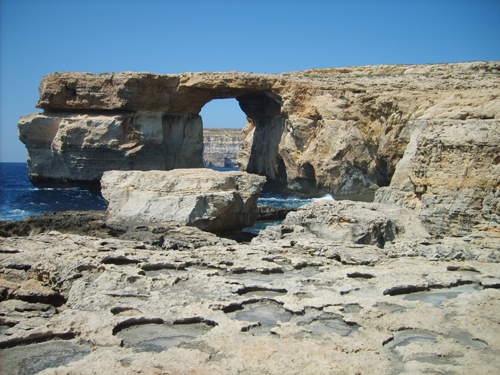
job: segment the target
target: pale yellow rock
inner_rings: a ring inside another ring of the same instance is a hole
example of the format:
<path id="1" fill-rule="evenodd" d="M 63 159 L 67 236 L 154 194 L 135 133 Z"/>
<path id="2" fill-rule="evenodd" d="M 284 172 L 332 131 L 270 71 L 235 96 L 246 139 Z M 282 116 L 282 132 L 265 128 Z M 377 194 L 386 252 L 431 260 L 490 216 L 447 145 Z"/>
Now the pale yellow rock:
<path id="1" fill-rule="evenodd" d="M 33 291 L 32 298 L 55 295 L 65 299 L 66 310 L 47 309 L 43 315 L 33 316 L 44 304 L 19 301 L 15 294 L 3 293 L 7 300 L 0 302 L 5 325 L 0 336 L 2 373 L 17 373 L 30 369 L 42 374 L 164 374 L 173 373 L 214 374 L 263 373 L 274 374 L 389 373 L 395 369 L 402 373 L 451 371 L 461 374 L 494 374 L 498 367 L 500 291 L 486 281 L 500 278 L 500 264 L 467 260 L 430 260 L 421 256 L 380 259 L 371 265 L 343 264 L 319 248 L 312 252 L 297 245 L 275 252 L 270 241 L 267 247 L 259 249 L 247 244 L 230 243 L 194 228 L 176 227 L 164 233 L 166 238 L 182 234 L 189 237 L 192 245 L 214 240 L 218 245 L 202 245 L 196 249 L 146 248 L 138 241 L 107 240 L 53 232 L 21 238 L 1 238 L 1 248 L 20 251 L 3 254 L 0 264 L 3 270 L 18 268 L 26 279 L 18 285 Z M 370 245 L 338 246 L 354 253 Z M 266 263 L 272 266 L 283 265 L 280 273 L 260 268 Z M 37 279 L 46 276 L 50 283 L 40 288 Z M 8 281 L 12 275 L 2 271 L 0 279 Z M 231 265 L 238 265 L 241 271 L 232 273 Z M 430 294 L 411 293 L 420 288 Z"/>
<path id="2" fill-rule="evenodd" d="M 170 171 L 111 171 L 105 172 L 101 181 L 102 193 L 108 204 L 108 223 L 122 226 L 131 225 L 142 225 L 173 222 L 179 224 L 194 226 L 206 231 L 217 231 L 241 229 L 253 225 L 258 216 L 256 202 L 259 194 L 266 180 L 265 177 L 237 171 L 223 172 L 200 168 L 178 169 Z"/>
<path id="3" fill-rule="evenodd" d="M 93 116 L 88 110 L 105 111 L 109 116 L 125 111 L 134 118 L 140 113 L 150 112 L 163 119 L 167 116 L 197 116 L 204 105 L 212 99 L 236 97 L 249 122 L 243 132 L 242 150 L 237 160 L 241 169 L 266 176 L 271 183 L 294 192 L 311 193 L 353 194 L 366 193 L 376 186 L 388 185 L 410 139 L 409 121 L 447 119 L 465 120 L 500 119 L 500 62 L 463 63 L 418 65 L 387 65 L 311 70 L 278 74 L 224 73 L 185 73 L 178 75 L 157 75 L 150 73 L 113 73 L 97 75 L 71 72 L 50 74 L 42 79 L 38 107 L 46 110 L 45 116 L 50 116 L 49 111 L 69 110 Z M 170 139 L 170 143 L 158 146 L 159 132 L 150 131 L 142 132 L 133 120 L 130 124 L 143 136 L 134 140 L 135 147 L 121 153 L 106 145 L 111 151 L 110 169 L 173 169 L 182 161 L 185 167 L 199 167 L 201 163 L 201 130 L 195 118 L 184 121 L 182 126 L 172 124 L 172 133 L 163 133 L 164 139 Z M 30 172 L 33 181 L 62 183 L 61 179 L 78 181 L 83 169 L 95 164 L 103 164 L 103 155 L 92 148 L 80 150 L 78 161 L 72 159 L 70 150 L 62 156 L 50 150 L 48 139 L 40 133 L 38 120 L 27 118 L 20 122 L 21 139 L 27 144 L 30 155 Z M 165 158 L 175 162 L 160 163 Z M 51 125 L 51 135 L 55 132 L 55 125 Z M 127 161 L 120 164 L 118 158 Z"/>

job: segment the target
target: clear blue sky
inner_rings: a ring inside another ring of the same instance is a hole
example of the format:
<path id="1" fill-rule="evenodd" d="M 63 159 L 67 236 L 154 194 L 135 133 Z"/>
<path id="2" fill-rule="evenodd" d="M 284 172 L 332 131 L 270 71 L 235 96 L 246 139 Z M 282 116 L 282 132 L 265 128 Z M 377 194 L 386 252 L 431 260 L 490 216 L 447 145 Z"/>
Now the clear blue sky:
<path id="1" fill-rule="evenodd" d="M 240 71 L 260 73 L 271 73 L 320 68 L 383 64 L 408 64 L 500 60 L 500 0 L 379 0 L 324 1 L 314 0 L 202 0 L 98 0 L 0 0 L 0 161 L 26 161 L 27 155 L 24 146 L 17 138 L 18 117 L 39 111 L 34 107 L 38 98 L 38 85 L 44 75 L 58 71 L 82 71 L 95 73 L 130 71 L 146 71 L 162 74 L 190 71 Z M 234 99 L 208 103 L 202 111 L 205 126 L 238 127 L 244 125 L 244 117 Z"/>

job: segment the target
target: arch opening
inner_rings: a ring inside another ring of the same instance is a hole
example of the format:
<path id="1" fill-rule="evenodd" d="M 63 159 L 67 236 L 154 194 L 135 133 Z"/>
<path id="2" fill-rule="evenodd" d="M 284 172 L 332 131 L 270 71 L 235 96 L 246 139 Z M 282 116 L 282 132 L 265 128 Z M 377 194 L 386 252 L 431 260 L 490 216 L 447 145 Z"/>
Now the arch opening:
<path id="1" fill-rule="evenodd" d="M 242 135 L 242 131 L 247 121 L 245 114 L 239 106 L 237 101 L 233 98 L 227 99 L 215 99 L 207 103 L 200 112 L 203 125 L 203 164 L 205 168 L 238 169 L 237 156 L 241 149 Z"/>
<path id="2" fill-rule="evenodd" d="M 205 151 L 209 151 L 210 145 L 215 139 L 208 139 L 208 135 L 215 126 L 219 128 L 219 123 L 230 127 L 233 122 L 220 122 L 227 110 L 227 119 L 238 118 L 240 113 L 244 115 L 246 125 L 241 130 L 241 147 L 237 156 L 237 166 L 240 170 L 266 176 L 268 180 L 267 186 L 273 189 L 278 186 L 286 187 L 286 169 L 283 160 L 279 154 L 279 146 L 285 127 L 286 115 L 282 113 L 281 98 L 272 92 L 264 91 L 251 92 L 245 91 L 229 95 L 223 94 L 210 101 L 201 109 L 200 114 L 203 124 L 203 131 L 207 136 L 205 140 Z M 219 165 L 225 167 L 233 167 L 232 163 L 219 160 Z M 236 98 L 240 109 L 236 111 L 233 100 L 220 100 L 229 98 Z M 214 167 L 214 163 L 205 162 L 205 167 Z M 224 154 L 224 147 L 221 143 L 220 154 Z M 233 130 L 239 128 L 232 125 Z"/>

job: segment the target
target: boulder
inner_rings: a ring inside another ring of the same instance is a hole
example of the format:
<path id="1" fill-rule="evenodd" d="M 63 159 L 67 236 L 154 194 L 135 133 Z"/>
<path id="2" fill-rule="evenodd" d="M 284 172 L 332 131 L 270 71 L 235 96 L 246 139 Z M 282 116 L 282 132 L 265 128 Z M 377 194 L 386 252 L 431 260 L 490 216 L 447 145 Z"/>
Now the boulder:
<path id="1" fill-rule="evenodd" d="M 194 226 L 200 229 L 214 232 L 241 229 L 252 225 L 258 217 L 256 201 L 267 178 L 238 171 L 226 172 L 219 172 L 208 169 L 177 169 L 170 171 L 112 171 L 104 173 L 101 183 L 103 196 L 108 203 L 108 223 L 112 225 L 142 225 L 172 222 L 185 225 Z"/>
<path id="2" fill-rule="evenodd" d="M 278 221 L 284 220 L 288 213 L 298 209 L 295 207 L 279 206 L 277 207 L 269 205 L 258 205 L 259 215 L 259 221 L 273 221 L 280 220 Z"/>

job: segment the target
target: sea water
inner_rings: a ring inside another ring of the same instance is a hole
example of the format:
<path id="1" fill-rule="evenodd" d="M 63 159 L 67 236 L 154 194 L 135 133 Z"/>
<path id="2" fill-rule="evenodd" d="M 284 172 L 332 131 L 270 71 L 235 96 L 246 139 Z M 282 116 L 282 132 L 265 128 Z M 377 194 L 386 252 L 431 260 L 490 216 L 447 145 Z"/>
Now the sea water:
<path id="1" fill-rule="evenodd" d="M 59 188 L 49 188 L 43 189 L 34 187 L 28 179 L 27 163 L 0 163 L 0 220 L 6 221 L 11 220 L 15 221 L 31 216 L 39 215 L 46 212 L 56 212 L 70 210 L 106 210 L 107 206 L 102 196 L 99 191 L 95 191 L 77 188 L 71 188 L 67 189 Z"/>
<path id="2" fill-rule="evenodd" d="M 76 188 L 35 188 L 28 179 L 27 163 L 0 163 L 0 220 L 7 221 L 12 220 L 14 221 L 48 212 L 56 212 L 70 210 L 107 210 L 107 204 L 99 191 Z M 313 198 L 305 199 L 295 196 L 285 195 L 268 192 L 262 192 L 257 202 L 258 205 L 297 207 L 304 205 L 318 199 L 333 199 L 329 194 L 321 198 Z M 215 170 L 224 171 L 238 169 L 230 169 L 214 168 Z"/>

